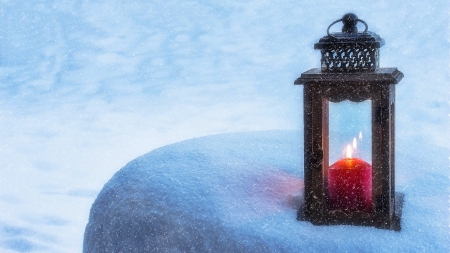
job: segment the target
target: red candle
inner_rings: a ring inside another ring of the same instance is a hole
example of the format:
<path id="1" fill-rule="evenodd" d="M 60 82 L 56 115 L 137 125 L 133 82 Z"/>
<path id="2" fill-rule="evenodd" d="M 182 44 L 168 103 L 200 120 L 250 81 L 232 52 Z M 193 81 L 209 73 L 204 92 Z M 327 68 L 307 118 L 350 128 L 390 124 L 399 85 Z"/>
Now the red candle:
<path id="1" fill-rule="evenodd" d="M 338 161 L 329 167 L 328 172 L 328 198 L 330 210 L 340 210 L 348 213 L 356 211 L 372 212 L 372 169 L 371 165 L 359 158 L 346 158 Z"/>

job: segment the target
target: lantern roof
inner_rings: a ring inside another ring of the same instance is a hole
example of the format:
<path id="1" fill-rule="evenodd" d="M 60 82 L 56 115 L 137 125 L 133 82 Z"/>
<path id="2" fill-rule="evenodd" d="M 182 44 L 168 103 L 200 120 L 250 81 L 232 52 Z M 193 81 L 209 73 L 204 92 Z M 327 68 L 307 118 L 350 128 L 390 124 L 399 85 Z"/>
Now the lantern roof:
<path id="1" fill-rule="evenodd" d="M 337 20 L 330 24 L 327 30 L 327 35 L 320 39 L 319 42 L 314 45 L 314 49 L 323 49 L 339 44 L 362 44 L 376 48 L 379 48 L 385 44 L 384 40 L 378 34 L 368 31 L 367 32 L 368 27 L 367 23 L 360 19 L 353 13 L 347 13 L 342 18 Z M 329 33 L 330 27 L 339 22 L 343 22 L 342 32 L 334 33 Z M 358 32 L 357 26 L 356 26 L 358 22 L 365 24 L 365 30 L 362 32 Z"/>
<path id="2" fill-rule="evenodd" d="M 323 49 L 329 47 L 330 45 L 343 44 L 361 44 L 368 45 L 373 47 L 378 48 L 382 47 L 385 43 L 384 39 L 382 39 L 378 34 L 368 31 L 370 32 L 360 32 L 348 34 L 349 33 L 331 33 L 330 35 L 322 37 L 318 42 L 314 44 L 314 49 Z"/>
<path id="3" fill-rule="evenodd" d="M 324 74 L 320 69 L 315 68 L 302 73 L 300 77 L 295 80 L 294 84 L 328 84 L 326 85 L 335 84 L 340 84 L 344 83 L 358 86 L 370 84 L 377 85 L 385 83 L 386 84 L 396 84 L 400 82 L 404 76 L 403 73 L 396 68 L 379 68 L 373 72 L 363 72 L 358 74 L 350 73 L 328 73 Z"/>

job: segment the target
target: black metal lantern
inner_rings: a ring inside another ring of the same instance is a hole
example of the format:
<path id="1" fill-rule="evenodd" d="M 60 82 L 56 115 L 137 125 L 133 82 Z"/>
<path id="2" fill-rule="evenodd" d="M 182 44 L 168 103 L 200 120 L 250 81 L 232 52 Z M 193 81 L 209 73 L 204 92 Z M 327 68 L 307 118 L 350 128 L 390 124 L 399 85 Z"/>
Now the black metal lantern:
<path id="1" fill-rule="evenodd" d="M 314 49 L 321 49 L 321 68 L 304 72 L 294 83 L 304 85 L 304 161 L 305 203 L 298 212 L 300 220 L 306 220 L 318 225 L 345 224 L 371 226 L 399 231 L 403 195 L 395 192 L 395 173 L 394 120 L 395 85 L 403 78 L 403 73 L 395 68 L 379 68 L 379 50 L 385 41 L 376 34 L 367 31 L 368 25 L 351 12 L 329 25 L 327 35 L 314 45 Z M 329 33 L 330 26 L 340 21 L 344 22 L 341 33 Z M 365 27 L 364 32 L 358 32 L 356 25 L 360 21 Z M 341 155 L 344 150 L 347 156 Z"/>

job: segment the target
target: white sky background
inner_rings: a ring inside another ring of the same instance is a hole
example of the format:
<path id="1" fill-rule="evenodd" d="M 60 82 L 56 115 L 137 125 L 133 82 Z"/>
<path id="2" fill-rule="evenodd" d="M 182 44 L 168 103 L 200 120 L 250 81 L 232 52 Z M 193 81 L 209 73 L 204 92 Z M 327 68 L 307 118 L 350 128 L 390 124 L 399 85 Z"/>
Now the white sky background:
<path id="1" fill-rule="evenodd" d="M 189 138 L 227 132 L 275 129 L 302 129 L 302 87 L 292 85 L 301 72 L 320 65 L 320 53 L 313 50 L 313 44 L 324 35 L 329 24 L 348 12 L 354 12 L 369 24 L 369 29 L 385 39 L 386 44 L 381 50 L 381 67 L 399 67 L 406 76 L 397 87 L 396 107 L 397 151 L 402 149 L 402 140 L 417 139 L 417 143 L 432 143 L 448 150 L 450 146 L 449 121 L 449 1 L 296 1 L 231 1 L 216 3 L 208 1 L 16 1 L 0 0 L 0 247 L 9 248 L 23 244 L 31 250 L 62 252 L 81 252 L 83 230 L 87 222 L 89 209 L 97 193 L 112 175 L 130 160 L 160 146 Z M 11 233 L 17 230 L 15 238 Z"/>

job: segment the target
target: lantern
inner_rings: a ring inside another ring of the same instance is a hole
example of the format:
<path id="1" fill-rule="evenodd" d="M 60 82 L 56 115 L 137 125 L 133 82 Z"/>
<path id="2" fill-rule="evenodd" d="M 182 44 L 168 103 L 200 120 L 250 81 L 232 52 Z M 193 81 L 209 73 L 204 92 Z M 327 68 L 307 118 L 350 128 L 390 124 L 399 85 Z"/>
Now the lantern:
<path id="1" fill-rule="evenodd" d="M 379 68 L 379 57 L 380 47 L 384 45 L 384 41 L 379 35 L 367 31 L 368 25 L 354 14 L 348 13 L 327 28 L 327 35 L 313 46 L 321 51 L 321 68 L 312 69 L 301 74 L 294 84 L 302 84 L 304 88 L 304 161 L 305 201 L 298 213 L 298 219 L 309 221 L 316 225 L 334 225 L 341 224 L 371 226 L 399 231 L 400 227 L 401 210 L 403 203 L 403 194 L 395 192 L 395 158 L 394 120 L 395 85 L 403 78 L 403 73 L 395 68 Z M 344 24 L 341 33 L 329 33 L 331 26 L 340 21 Z M 364 32 L 358 32 L 357 25 L 358 21 L 365 26 Z"/>

